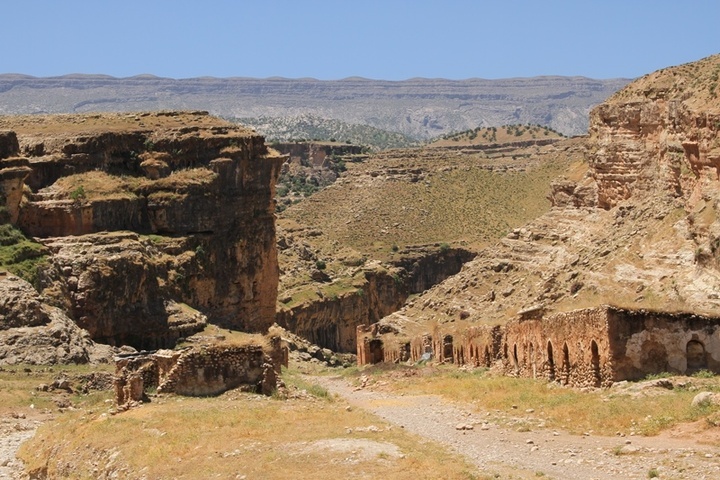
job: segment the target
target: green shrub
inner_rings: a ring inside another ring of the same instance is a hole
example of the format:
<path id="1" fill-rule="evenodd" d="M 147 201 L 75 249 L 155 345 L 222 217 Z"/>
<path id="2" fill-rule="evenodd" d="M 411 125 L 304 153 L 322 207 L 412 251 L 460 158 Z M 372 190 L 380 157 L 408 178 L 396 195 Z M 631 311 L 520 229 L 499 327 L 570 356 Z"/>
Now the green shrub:
<path id="1" fill-rule="evenodd" d="M 86 198 L 86 193 L 84 187 L 81 185 L 78 187 L 70 193 L 70 198 L 73 200 L 77 201 L 77 200 Z"/>

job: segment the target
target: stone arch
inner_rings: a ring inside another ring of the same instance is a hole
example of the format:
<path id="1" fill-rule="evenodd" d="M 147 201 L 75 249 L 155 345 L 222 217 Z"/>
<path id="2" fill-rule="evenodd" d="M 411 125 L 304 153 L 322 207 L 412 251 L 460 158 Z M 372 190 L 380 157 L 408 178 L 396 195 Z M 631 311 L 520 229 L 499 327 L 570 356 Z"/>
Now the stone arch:
<path id="1" fill-rule="evenodd" d="M 553 353 L 553 349 L 551 341 L 547 341 L 547 345 L 548 377 L 550 381 L 555 381 L 555 365 Z"/>
<path id="2" fill-rule="evenodd" d="M 692 373 L 707 368 L 707 357 L 705 348 L 703 343 L 694 339 L 689 341 L 686 346 L 687 372 Z"/>
<path id="3" fill-rule="evenodd" d="M 384 360 L 384 350 L 383 341 L 380 339 L 371 339 L 369 342 L 369 363 L 372 364 L 382 363 Z"/>
<path id="4" fill-rule="evenodd" d="M 597 387 L 601 386 L 600 369 L 600 363 L 599 348 L 595 340 L 591 340 L 591 364 L 592 382 L 592 386 Z"/>
<path id="5" fill-rule="evenodd" d="M 569 351 L 566 341 L 563 345 L 563 359 L 561 367 L 562 377 L 561 379 L 563 384 L 568 384 L 570 375 L 570 364 Z"/>

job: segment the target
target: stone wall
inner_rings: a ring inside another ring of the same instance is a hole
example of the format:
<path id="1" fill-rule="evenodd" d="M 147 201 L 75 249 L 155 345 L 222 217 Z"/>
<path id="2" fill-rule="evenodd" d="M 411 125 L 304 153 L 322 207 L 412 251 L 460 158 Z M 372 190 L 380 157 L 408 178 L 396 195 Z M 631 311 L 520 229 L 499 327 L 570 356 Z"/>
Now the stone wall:
<path id="1" fill-rule="evenodd" d="M 720 319 L 687 313 L 665 313 L 616 309 L 609 309 L 608 315 L 610 347 L 613 354 L 613 369 L 616 380 L 641 378 L 650 373 L 670 372 L 684 374 L 690 374 L 704 369 L 720 373 Z"/>
<path id="2" fill-rule="evenodd" d="M 720 374 L 720 319 L 696 315 L 621 309 L 609 305 L 579 310 L 545 315 L 542 309 L 528 310 L 503 326 L 474 326 L 459 328 L 440 324 L 430 333 L 408 338 L 380 332 L 377 326 L 358 329 L 358 364 L 407 361 L 416 362 L 431 353 L 435 361 L 492 368 L 506 375 L 545 379 L 579 387 L 606 387 L 617 381 L 641 379 L 650 374 L 663 373 L 689 374 L 705 369 Z"/>
<path id="3" fill-rule="evenodd" d="M 117 404 L 120 406 L 147 400 L 146 393 L 149 389 L 157 389 L 157 393 L 172 393 L 189 396 L 214 396 L 235 388 L 244 388 L 254 392 L 270 395 L 276 388 L 277 380 L 283 361 L 287 357 L 278 338 L 270 338 L 268 346 L 256 345 L 203 345 L 179 351 L 164 350 L 116 358 L 115 392 Z"/>

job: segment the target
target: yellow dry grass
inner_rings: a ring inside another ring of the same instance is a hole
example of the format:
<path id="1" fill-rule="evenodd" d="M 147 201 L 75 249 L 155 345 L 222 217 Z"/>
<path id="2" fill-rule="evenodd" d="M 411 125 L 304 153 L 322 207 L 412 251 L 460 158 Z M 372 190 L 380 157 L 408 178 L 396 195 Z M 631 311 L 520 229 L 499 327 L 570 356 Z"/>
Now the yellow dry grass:
<path id="1" fill-rule="evenodd" d="M 185 479 L 208 478 L 264 478 L 281 479 L 314 478 L 319 479 L 356 478 L 373 479 L 478 478 L 476 471 L 461 459 L 434 444 L 422 441 L 398 428 L 392 428 L 380 419 L 360 410 L 346 409 L 346 405 L 331 398 L 315 397 L 305 394 L 286 400 L 236 392 L 229 392 L 217 398 L 157 397 L 150 403 L 116 415 L 109 415 L 102 409 L 87 410 L 80 405 L 78 410 L 66 413 L 40 428 L 35 437 L 21 448 L 20 455 L 31 472 L 42 472 L 50 478 L 92 479 L 104 472 L 124 478 Z M 288 384 L 297 383 L 292 374 L 288 376 Z M 373 424 L 377 429 L 364 430 Z"/>
<path id="2" fill-rule="evenodd" d="M 516 428 L 557 428 L 576 434 L 591 432 L 602 435 L 614 435 L 618 432 L 626 434 L 655 435 L 680 423 L 693 421 L 717 415 L 720 409 L 711 406 L 692 407 L 692 400 L 700 387 L 705 390 L 720 391 L 720 378 L 688 378 L 688 387 L 669 390 L 656 388 L 640 389 L 633 383 L 610 389 L 585 392 L 540 380 L 491 375 L 484 369 L 465 371 L 452 366 L 429 367 L 422 368 L 408 367 L 400 374 L 393 370 L 369 368 L 362 373 L 387 381 L 388 388 L 398 393 L 415 394 L 438 394 L 450 400 L 472 405 L 480 412 L 490 412 L 493 419 Z"/>

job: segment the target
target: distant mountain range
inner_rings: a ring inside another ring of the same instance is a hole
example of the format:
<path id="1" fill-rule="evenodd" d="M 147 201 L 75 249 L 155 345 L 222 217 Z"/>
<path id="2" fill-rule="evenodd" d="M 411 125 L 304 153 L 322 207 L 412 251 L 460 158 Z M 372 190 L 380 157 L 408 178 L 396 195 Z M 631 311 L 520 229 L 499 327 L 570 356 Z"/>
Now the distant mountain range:
<path id="1" fill-rule="evenodd" d="M 228 118 L 261 119 L 256 125 L 282 125 L 285 130 L 293 118 L 305 119 L 309 116 L 343 122 L 352 125 L 368 125 L 377 129 L 399 133 L 416 141 L 482 126 L 498 126 L 508 124 L 542 124 L 568 135 L 586 133 L 589 110 L 628 83 L 629 79 L 596 80 L 583 77 L 552 76 L 493 80 L 476 79 L 454 80 L 417 78 L 403 81 L 388 81 L 353 78 L 333 81 L 277 78 L 211 78 L 171 79 L 145 75 L 126 78 L 80 74 L 43 78 L 14 74 L 0 75 L 0 114 L 159 110 L 179 109 L 190 110 L 206 110 L 216 115 Z M 258 130 L 272 138 L 274 132 Z"/>

